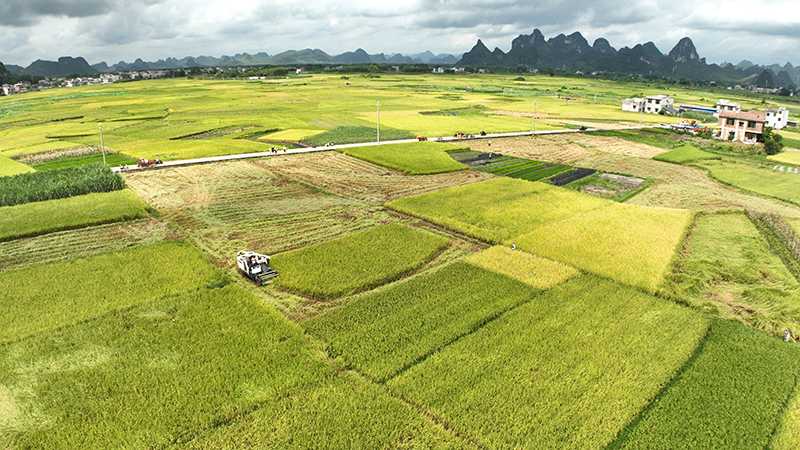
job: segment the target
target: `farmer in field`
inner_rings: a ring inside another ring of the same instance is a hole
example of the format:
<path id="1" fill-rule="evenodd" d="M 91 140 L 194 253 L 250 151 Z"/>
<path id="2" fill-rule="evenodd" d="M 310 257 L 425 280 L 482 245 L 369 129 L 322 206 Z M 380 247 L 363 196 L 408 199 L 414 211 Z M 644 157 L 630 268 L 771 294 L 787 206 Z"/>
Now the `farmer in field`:
<path id="1" fill-rule="evenodd" d="M 514 240 L 512 243 L 512 250 L 515 250 L 516 248 L 516 244 Z"/>
<path id="2" fill-rule="evenodd" d="M 785 336 L 784 341 L 788 342 L 791 341 L 792 341 L 793 343 L 794 339 L 792 339 L 791 334 L 789 330 L 785 330 Z"/>

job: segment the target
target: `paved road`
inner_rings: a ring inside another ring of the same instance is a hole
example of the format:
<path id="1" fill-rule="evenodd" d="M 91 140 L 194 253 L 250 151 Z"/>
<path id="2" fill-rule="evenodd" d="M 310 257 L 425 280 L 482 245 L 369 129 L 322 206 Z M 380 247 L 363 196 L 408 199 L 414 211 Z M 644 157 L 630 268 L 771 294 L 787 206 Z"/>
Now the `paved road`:
<path id="1" fill-rule="evenodd" d="M 229 155 L 180 160 L 165 161 L 161 164 L 144 167 L 130 166 L 126 168 L 112 167 L 112 171 L 125 173 L 146 170 L 151 170 L 216 162 L 294 154 L 320 152 L 357 147 L 417 142 L 417 139 L 402 140 L 348 144 L 320 147 L 316 147 L 281 150 L 275 153 L 269 151 L 263 152 Z M 533 132 L 518 132 L 514 133 L 504 133 L 488 134 L 484 136 L 477 135 L 473 138 L 442 137 L 441 142 L 460 142 L 478 139 L 493 139 L 524 136 L 532 136 Z M 577 129 L 564 129 L 562 130 L 551 130 L 535 132 L 535 135 L 545 135 L 583 132 Z M 649 127 L 620 127 L 613 130 L 636 130 Z M 600 131 L 605 129 L 591 128 L 582 131 Z"/>

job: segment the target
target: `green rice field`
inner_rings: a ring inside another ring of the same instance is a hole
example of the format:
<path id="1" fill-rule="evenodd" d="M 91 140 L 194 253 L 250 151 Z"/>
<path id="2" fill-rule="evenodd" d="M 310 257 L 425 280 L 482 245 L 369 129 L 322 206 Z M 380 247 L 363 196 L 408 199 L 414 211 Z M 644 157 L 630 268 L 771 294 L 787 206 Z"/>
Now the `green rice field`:
<path id="1" fill-rule="evenodd" d="M 336 297 L 367 289 L 395 279 L 420 267 L 449 243 L 446 238 L 402 225 L 388 224 L 330 241 L 275 255 L 271 265 L 282 274 L 275 283 L 279 287 L 320 299 Z"/>
<path id="2" fill-rule="evenodd" d="M 79 196 L 12 206 L 0 207 L 0 242 L 17 238 L 40 235 L 51 232 L 78 228 L 93 225 L 147 217 L 149 213 L 147 205 L 130 190 L 124 189 L 112 192 L 87 194 Z"/>
<path id="3" fill-rule="evenodd" d="M 446 151 L 460 147 L 453 145 L 428 141 L 424 142 L 395 144 L 376 146 L 354 147 L 340 150 L 351 156 L 410 175 L 420 175 L 441 173 L 465 170 L 466 166 L 455 161 L 448 156 Z"/>

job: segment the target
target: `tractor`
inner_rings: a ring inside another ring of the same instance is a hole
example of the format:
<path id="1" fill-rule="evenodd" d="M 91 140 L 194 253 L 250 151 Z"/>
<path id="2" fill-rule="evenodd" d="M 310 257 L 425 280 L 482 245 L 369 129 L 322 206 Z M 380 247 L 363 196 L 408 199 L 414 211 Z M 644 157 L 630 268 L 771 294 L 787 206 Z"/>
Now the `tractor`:
<path id="1" fill-rule="evenodd" d="M 273 278 L 277 277 L 280 274 L 275 270 L 269 267 L 270 256 L 256 253 L 251 251 L 239 251 L 237 254 L 237 264 L 242 273 L 247 277 L 255 282 L 257 286 L 271 283 Z"/>

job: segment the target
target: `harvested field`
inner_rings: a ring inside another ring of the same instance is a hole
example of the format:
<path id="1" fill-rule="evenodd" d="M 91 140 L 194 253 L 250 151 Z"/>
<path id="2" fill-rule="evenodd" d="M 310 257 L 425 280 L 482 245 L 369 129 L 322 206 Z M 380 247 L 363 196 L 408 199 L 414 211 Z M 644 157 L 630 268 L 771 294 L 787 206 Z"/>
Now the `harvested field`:
<path id="1" fill-rule="evenodd" d="M 110 224 L 84 228 L 79 230 L 63 231 L 35 237 L 14 240 L 0 243 L 0 271 L 46 262 L 89 255 L 178 238 L 162 221 L 150 218 L 115 224 Z"/>
<path id="2" fill-rule="evenodd" d="M 572 164 L 576 161 L 597 154 L 597 150 L 583 147 L 573 143 L 556 141 L 549 136 L 539 136 L 535 137 L 521 137 L 497 139 L 491 142 L 491 147 L 488 140 L 483 139 L 472 141 L 469 144 L 472 149 L 485 152 L 493 152 L 520 158 L 559 163 Z"/>
<path id="3" fill-rule="evenodd" d="M 582 133 L 569 133 L 571 134 L 553 135 L 548 137 L 559 143 L 575 143 L 595 149 L 603 152 L 645 158 L 651 158 L 657 155 L 668 152 L 669 150 L 648 145 L 631 142 L 616 138 L 600 136 L 590 135 Z"/>
<path id="4" fill-rule="evenodd" d="M 284 175 L 302 183 L 336 195 L 373 204 L 380 204 L 400 198 L 417 195 L 451 187 L 467 185 L 496 177 L 474 171 L 464 171 L 442 174 L 413 176 L 413 178 L 379 166 L 334 152 L 295 155 L 291 158 L 265 158 L 251 163 Z"/>
<path id="5" fill-rule="evenodd" d="M 749 195 L 711 180 L 706 172 L 700 169 L 652 160 L 621 155 L 600 154 L 578 161 L 576 165 L 607 172 L 622 173 L 644 178 L 657 178 L 656 182 L 648 188 L 626 202 L 631 204 L 709 211 L 732 208 L 745 208 L 761 211 L 778 213 L 790 220 L 800 218 L 800 209 L 772 199 Z"/>

